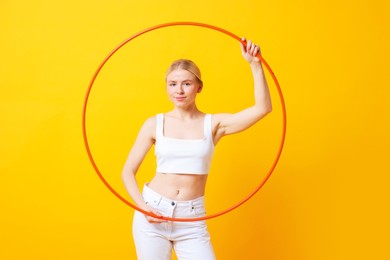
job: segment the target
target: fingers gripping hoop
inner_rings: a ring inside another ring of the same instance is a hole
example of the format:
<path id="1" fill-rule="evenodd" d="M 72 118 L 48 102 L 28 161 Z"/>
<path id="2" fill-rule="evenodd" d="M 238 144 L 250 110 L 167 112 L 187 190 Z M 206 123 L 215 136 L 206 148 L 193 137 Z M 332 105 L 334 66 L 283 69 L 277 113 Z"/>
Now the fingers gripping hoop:
<path id="1" fill-rule="evenodd" d="M 86 123 L 86 111 L 90 93 L 93 85 L 99 73 L 105 64 L 111 57 L 113 54 L 126 44 L 136 38 L 148 32 L 165 27 L 178 26 L 194 26 L 208 28 L 225 34 L 237 40 L 246 46 L 246 42 L 241 40 L 241 38 L 234 34 L 224 29 L 207 24 L 194 22 L 172 22 L 170 23 L 160 24 L 141 31 L 128 38 L 111 51 L 102 62 L 91 79 L 85 98 L 83 107 L 82 118 L 82 131 L 86 150 L 90 161 L 94 169 L 101 180 L 112 193 L 123 202 L 134 209 L 144 214 L 157 218 L 169 221 L 184 222 L 198 221 L 202 220 L 211 219 L 225 214 L 239 207 L 255 195 L 263 186 L 271 176 L 278 162 L 282 152 L 284 144 L 286 132 L 286 110 L 283 95 L 277 79 L 269 65 L 258 52 L 257 56 L 270 74 L 276 86 L 279 95 L 282 111 L 283 121 L 281 138 L 279 148 L 273 163 L 264 179 L 261 182 L 249 195 L 236 204 L 224 210 L 214 214 L 196 218 L 173 218 L 161 216 L 157 216 L 154 214 L 141 209 L 130 202 L 123 197 L 116 191 L 115 191 L 102 175 L 95 162 L 90 149 L 87 136 Z"/>

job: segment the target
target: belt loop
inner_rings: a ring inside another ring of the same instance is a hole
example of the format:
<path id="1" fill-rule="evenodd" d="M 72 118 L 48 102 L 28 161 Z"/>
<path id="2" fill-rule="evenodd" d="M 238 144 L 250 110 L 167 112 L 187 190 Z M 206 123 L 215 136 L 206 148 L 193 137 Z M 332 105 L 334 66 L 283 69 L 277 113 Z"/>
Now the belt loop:
<path id="1" fill-rule="evenodd" d="M 155 198 L 156 202 L 157 207 L 160 203 L 162 199 L 162 196 L 160 195 L 159 194 L 157 198 Z"/>

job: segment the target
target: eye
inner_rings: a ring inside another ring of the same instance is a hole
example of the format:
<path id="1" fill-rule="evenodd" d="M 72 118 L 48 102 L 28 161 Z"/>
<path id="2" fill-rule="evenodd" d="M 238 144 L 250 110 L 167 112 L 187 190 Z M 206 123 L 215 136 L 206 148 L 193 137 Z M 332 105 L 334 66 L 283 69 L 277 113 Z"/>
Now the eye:
<path id="1" fill-rule="evenodd" d="M 172 82 L 168 84 L 170 87 L 175 87 L 176 85 L 176 83 Z"/>
<path id="2" fill-rule="evenodd" d="M 191 86 L 191 83 L 190 82 L 187 82 L 183 84 L 188 87 L 189 86 Z"/>

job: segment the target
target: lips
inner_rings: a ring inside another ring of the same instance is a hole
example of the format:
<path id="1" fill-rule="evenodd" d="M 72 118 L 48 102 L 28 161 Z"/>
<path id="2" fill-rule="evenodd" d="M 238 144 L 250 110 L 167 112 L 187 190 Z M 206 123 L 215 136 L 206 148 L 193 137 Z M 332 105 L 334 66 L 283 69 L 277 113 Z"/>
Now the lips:
<path id="1" fill-rule="evenodd" d="M 185 99 L 185 97 L 175 97 L 175 100 L 180 101 L 184 101 Z"/>

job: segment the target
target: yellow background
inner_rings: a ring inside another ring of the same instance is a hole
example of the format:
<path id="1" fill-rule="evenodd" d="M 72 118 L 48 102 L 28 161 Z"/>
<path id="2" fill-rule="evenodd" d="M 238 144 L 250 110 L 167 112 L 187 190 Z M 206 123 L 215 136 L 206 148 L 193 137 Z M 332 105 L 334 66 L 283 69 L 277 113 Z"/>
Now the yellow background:
<path id="1" fill-rule="evenodd" d="M 390 8 L 389 1 L 225 1 L 117 1 L 18 1 L 2 0 L 0 4 L 1 41 L 0 84 L 0 259 L 136 259 L 131 234 L 131 218 L 134 211 L 113 196 L 97 177 L 86 155 L 81 132 L 81 110 L 89 81 L 101 61 L 117 44 L 138 31 L 157 24 L 174 21 L 194 21 L 212 24 L 253 40 L 261 45 L 264 58 L 269 62 L 281 84 L 287 105 L 288 123 L 287 139 L 281 159 L 272 177 L 256 196 L 237 210 L 208 222 L 218 259 L 388 259 L 389 201 L 389 85 Z M 200 108 L 209 112 L 234 112 L 252 103 L 252 86 L 250 71 L 241 58 L 237 42 L 219 33 L 200 28 L 175 27 L 158 30 L 138 38 L 119 51 L 103 69 L 93 88 L 88 109 L 88 130 L 91 148 L 99 167 L 110 184 L 120 193 L 127 197 L 120 179 L 121 168 L 139 127 L 145 118 L 170 108 L 163 89 L 164 72 L 172 59 L 183 57 L 195 59 L 204 74 L 205 88 L 199 99 Z M 277 150 L 281 129 L 280 103 L 272 81 L 270 81 L 275 111 L 261 123 L 244 133 L 227 138 L 218 145 L 208 187 L 207 209 L 211 215 L 237 202 L 255 188 L 267 171 Z M 151 153 L 140 171 L 140 183 L 153 175 L 154 161 Z"/>

